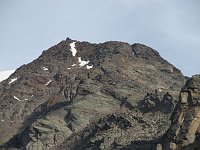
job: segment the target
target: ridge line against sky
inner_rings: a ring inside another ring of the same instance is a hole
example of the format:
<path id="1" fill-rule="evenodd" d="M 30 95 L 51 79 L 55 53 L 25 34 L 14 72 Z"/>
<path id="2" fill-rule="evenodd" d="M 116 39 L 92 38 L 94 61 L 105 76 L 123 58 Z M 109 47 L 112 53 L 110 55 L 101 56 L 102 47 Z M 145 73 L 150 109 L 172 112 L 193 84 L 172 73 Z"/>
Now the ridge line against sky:
<path id="1" fill-rule="evenodd" d="M 16 1 L 10 0 L 0 0 L 0 18 L 1 22 L 0 27 L 0 70 L 6 70 L 15 69 L 36 59 L 43 51 L 56 44 L 68 37 L 82 41 L 88 41 L 92 43 L 100 43 L 111 40 L 127 42 L 131 44 L 138 43 L 144 44 L 158 51 L 162 57 L 174 65 L 183 72 L 184 75 L 191 76 L 200 73 L 200 58 L 200 30 L 199 26 L 200 22 L 199 16 L 200 12 L 200 0 L 194 0 L 190 1 L 186 0 L 170 0 L 166 1 L 160 0 L 104 0 L 100 1 L 94 0 L 86 0 L 82 1 L 74 0 L 73 1 L 65 0 L 54 1 L 50 0 L 20 0 Z"/>

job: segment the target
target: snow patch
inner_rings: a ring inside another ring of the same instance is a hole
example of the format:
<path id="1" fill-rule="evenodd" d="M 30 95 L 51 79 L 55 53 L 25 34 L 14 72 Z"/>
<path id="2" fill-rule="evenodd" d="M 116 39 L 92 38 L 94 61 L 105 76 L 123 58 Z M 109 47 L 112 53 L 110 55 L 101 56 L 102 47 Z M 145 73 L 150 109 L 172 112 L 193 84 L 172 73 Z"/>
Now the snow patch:
<path id="1" fill-rule="evenodd" d="M 45 85 L 47 86 L 48 85 L 53 81 L 51 80 L 49 80 Z"/>
<path id="2" fill-rule="evenodd" d="M 13 73 L 14 73 L 15 70 L 10 70 L 6 71 L 1 71 L 0 74 L 0 82 L 6 79 Z"/>
<path id="3" fill-rule="evenodd" d="M 67 68 L 69 70 L 72 68 Z"/>
<path id="4" fill-rule="evenodd" d="M 90 62 L 88 61 L 83 61 L 82 62 L 81 57 L 78 57 L 79 66 L 82 67 L 88 64 Z"/>
<path id="5" fill-rule="evenodd" d="M 14 96 L 14 100 L 15 99 L 19 101 L 21 101 L 18 97 Z"/>
<path id="6" fill-rule="evenodd" d="M 48 71 L 49 69 L 45 67 L 43 67 L 43 70 Z"/>
<path id="7" fill-rule="evenodd" d="M 3 122 L 6 120 L 1 120 Z"/>
<path id="8" fill-rule="evenodd" d="M 20 100 L 18 97 L 14 96 L 13 95 L 14 99 L 15 99 L 19 101 L 23 101 L 24 100 Z M 24 101 L 27 101 L 29 99 L 25 98 Z"/>
<path id="9" fill-rule="evenodd" d="M 70 45 L 71 49 L 69 50 L 71 51 L 73 56 L 75 56 L 77 52 L 77 50 L 75 48 L 75 43 L 77 42 L 72 42 Z"/>
<path id="10" fill-rule="evenodd" d="M 86 67 L 88 69 L 94 68 L 93 67 L 93 65 L 89 66 L 88 64 Z"/>
<path id="11" fill-rule="evenodd" d="M 16 81 L 17 80 L 19 79 L 17 78 L 13 78 L 13 80 L 12 78 L 8 84 L 10 84 Z"/>
<path id="12" fill-rule="evenodd" d="M 78 64 L 74 64 L 71 66 L 76 66 Z"/>
<path id="13" fill-rule="evenodd" d="M 164 91 L 162 89 L 158 89 L 159 93 L 160 92 Z"/>

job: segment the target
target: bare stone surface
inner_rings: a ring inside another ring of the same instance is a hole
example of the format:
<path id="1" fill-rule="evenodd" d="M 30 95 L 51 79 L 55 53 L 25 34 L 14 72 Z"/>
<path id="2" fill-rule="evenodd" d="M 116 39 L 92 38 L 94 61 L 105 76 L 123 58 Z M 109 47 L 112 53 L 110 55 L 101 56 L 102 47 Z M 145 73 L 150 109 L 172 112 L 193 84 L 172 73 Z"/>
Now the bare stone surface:
<path id="1" fill-rule="evenodd" d="M 45 51 L 34 61 L 17 69 L 8 79 L 0 83 L 0 145 L 5 148 L 26 149 L 30 150 L 39 149 L 131 149 L 144 149 L 160 147 L 155 141 L 159 138 L 166 132 L 170 125 L 170 116 L 179 94 L 180 90 L 183 86 L 186 80 L 180 71 L 171 64 L 162 58 L 159 53 L 151 48 L 141 44 L 135 44 L 131 45 L 127 43 L 113 41 L 97 44 L 92 44 L 88 42 L 81 42 L 69 39 L 65 40 Z M 183 90 L 181 107 L 175 108 L 179 112 L 185 112 L 186 105 L 191 105 L 191 114 L 187 116 L 192 121 L 190 126 L 195 127 L 193 131 L 185 133 L 183 137 L 194 137 L 193 134 L 197 131 L 198 123 L 194 121 L 199 119 L 198 109 L 192 107 L 199 105 L 198 84 L 190 80 L 187 86 Z M 143 100 L 152 106 L 148 111 L 141 111 L 139 105 Z M 76 55 L 72 54 L 70 44 L 75 41 Z M 159 97 L 159 105 L 157 105 L 157 99 L 154 105 L 154 98 Z M 88 62 L 85 66 L 80 65 L 79 58 L 81 57 L 82 64 Z M 8 83 L 15 78 L 19 79 L 11 84 Z M 147 93 L 153 93 L 148 97 L 144 98 Z M 182 119 L 179 114 L 178 116 L 181 123 Z M 188 130 L 191 128 L 187 128 L 180 131 Z M 174 126 L 176 132 L 178 126 Z M 192 143 L 188 139 L 187 143 Z M 191 96 L 193 99 L 187 98 Z M 93 67 L 86 67 L 88 65 Z"/>
<path id="2" fill-rule="evenodd" d="M 199 147 L 199 145 L 194 143 L 198 143 L 199 139 L 199 134 L 200 114 L 200 106 L 199 102 L 200 98 L 200 75 L 196 75 L 189 79 L 186 83 L 186 84 L 182 90 L 181 89 L 180 95 L 179 102 L 178 102 L 174 111 L 172 114 L 171 119 L 172 122 L 170 127 L 166 135 L 166 137 L 164 145 L 165 149 L 190 149 L 192 150 Z"/>

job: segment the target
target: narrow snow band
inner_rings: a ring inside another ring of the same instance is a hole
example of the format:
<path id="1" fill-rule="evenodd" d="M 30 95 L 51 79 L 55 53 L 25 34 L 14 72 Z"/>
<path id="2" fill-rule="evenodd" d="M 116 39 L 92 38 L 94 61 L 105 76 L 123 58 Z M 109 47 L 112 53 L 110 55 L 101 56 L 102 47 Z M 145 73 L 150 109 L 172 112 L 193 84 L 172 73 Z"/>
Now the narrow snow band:
<path id="1" fill-rule="evenodd" d="M 18 97 L 14 96 L 14 100 L 15 99 L 19 101 L 21 101 Z"/>
<path id="2" fill-rule="evenodd" d="M 72 42 L 70 45 L 71 49 L 69 50 L 71 51 L 73 56 L 75 56 L 77 52 L 77 50 L 75 48 L 75 43 L 77 42 Z"/>
<path id="3" fill-rule="evenodd" d="M 50 81 L 49 81 L 45 84 L 46 86 L 50 84 L 52 81 L 51 79 Z"/>
<path id="4" fill-rule="evenodd" d="M 13 80 L 12 78 L 8 84 L 10 84 L 16 81 L 18 78 L 13 78 Z"/>

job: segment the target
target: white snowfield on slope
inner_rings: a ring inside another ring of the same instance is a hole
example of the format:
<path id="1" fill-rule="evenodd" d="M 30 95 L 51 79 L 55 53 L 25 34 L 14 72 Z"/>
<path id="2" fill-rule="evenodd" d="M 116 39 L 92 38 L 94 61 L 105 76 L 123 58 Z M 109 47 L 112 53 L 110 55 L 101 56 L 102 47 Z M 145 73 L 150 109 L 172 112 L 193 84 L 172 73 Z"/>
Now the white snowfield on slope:
<path id="1" fill-rule="evenodd" d="M 0 71 L 0 82 L 6 79 L 13 73 L 14 73 L 15 70 L 9 70 L 7 71 Z"/>

